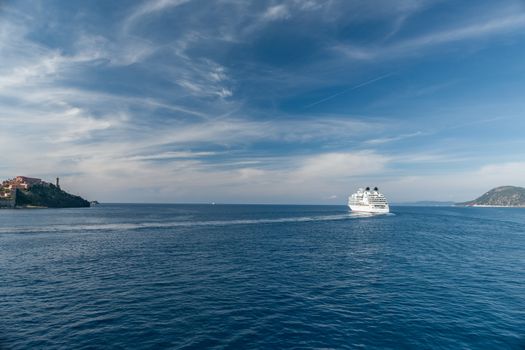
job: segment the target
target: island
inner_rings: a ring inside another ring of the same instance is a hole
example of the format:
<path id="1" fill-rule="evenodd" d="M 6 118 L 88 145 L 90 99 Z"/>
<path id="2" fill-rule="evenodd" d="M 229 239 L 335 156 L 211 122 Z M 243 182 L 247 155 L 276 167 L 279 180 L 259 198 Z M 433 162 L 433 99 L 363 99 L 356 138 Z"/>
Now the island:
<path id="1" fill-rule="evenodd" d="M 0 208 L 73 208 L 90 207 L 90 202 L 78 196 L 67 193 L 60 188 L 59 179 L 58 177 L 55 184 L 43 181 L 42 179 L 23 176 L 17 176 L 15 178 L 3 181 L 0 186 Z"/>
<path id="2" fill-rule="evenodd" d="M 492 189 L 476 199 L 471 201 L 455 204 L 458 206 L 465 206 L 488 207 L 525 207 L 525 188 L 521 187 L 513 186 L 500 186 Z"/>

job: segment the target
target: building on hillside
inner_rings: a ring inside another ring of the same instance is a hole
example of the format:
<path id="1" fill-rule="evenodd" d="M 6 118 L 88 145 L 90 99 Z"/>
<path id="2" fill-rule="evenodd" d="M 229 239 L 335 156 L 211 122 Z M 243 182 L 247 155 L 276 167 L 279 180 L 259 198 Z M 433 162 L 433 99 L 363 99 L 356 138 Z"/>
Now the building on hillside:
<path id="1" fill-rule="evenodd" d="M 21 183 L 13 182 L 14 183 L 10 183 L 7 188 L 11 190 L 21 189 L 22 190 L 27 190 L 29 187 L 29 185 L 25 183 Z"/>
<path id="2" fill-rule="evenodd" d="M 31 188 L 32 186 L 37 185 L 45 184 L 45 182 L 40 179 L 22 176 L 18 176 L 13 179 L 5 181 L 2 183 L 2 187 L 11 191 L 18 189 L 23 190 L 27 190 Z"/>
<path id="3" fill-rule="evenodd" d="M 42 180 L 38 178 L 34 178 L 22 176 L 17 176 L 15 179 L 15 181 L 21 183 L 26 184 L 30 187 L 34 185 L 42 184 L 43 181 Z"/>

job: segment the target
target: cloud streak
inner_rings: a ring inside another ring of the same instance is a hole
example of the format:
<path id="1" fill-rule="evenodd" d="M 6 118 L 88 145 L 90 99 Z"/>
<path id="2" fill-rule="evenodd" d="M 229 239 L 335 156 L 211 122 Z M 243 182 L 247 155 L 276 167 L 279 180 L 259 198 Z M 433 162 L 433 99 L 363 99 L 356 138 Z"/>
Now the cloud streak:
<path id="1" fill-rule="evenodd" d="M 192 0 L 155 0 L 151 1 L 146 1 L 141 5 L 134 9 L 130 15 L 125 19 L 123 23 L 123 27 L 125 31 L 129 31 L 131 26 L 138 22 L 145 17 L 160 13 L 168 9 L 177 7 L 183 5 Z"/>
<path id="2" fill-rule="evenodd" d="M 415 137 L 425 135 L 424 133 L 420 131 L 415 131 L 417 132 L 406 134 L 401 134 L 396 136 L 390 137 L 373 139 L 365 141 L 365 143 L 371 145 L 375 145 L 393 142 L 400 141 L 406 139 Z"/>
<path id="3" fill-rule="evenodd" d="M 388 59 L 406 55 L 418 54 L 420 50 L 429 47 L 471 39 L 475 39 L 512 32 L 525 27 L 525 14 L 514 14 L 491 19 L 476 23 L 471 23 L 458 27 L 450 29 L 446 29 L 396 42 L 392 44 L 380 47 L 361 47 L 353 45 L 339 45 L 335 47 L 349 58 L 360 60 Z"/>
<path id="4" fill-rule="evenodd" d="M 393 73 L 389 73 L 371 79 L 364 82 L 358 84 L 350 88 L 346 89 L 334 94 L 317 101 L 309 104 L 304 107 L 306 108 L 310 108 L 333 99 L 339 96 L 349 92 L 374 83 L 387 78 L 393 75 Z"/>

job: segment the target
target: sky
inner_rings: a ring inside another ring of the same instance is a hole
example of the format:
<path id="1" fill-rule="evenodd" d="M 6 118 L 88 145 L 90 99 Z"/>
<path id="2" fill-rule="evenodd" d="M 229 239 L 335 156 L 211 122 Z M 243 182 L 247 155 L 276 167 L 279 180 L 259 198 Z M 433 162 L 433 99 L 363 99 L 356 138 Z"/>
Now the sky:
<path id="1" fill-rule="evenodd" d="M 391 202 L 427 200 L 456 201 L 470 200 L 498 185 L 525 186 L 525 2 L 521 0 L 484 1 L 391 0 L 259 0 L 37 1 L 0 0 L 0 179 L 23 175 L 52 180 L 59 175 L 63 189 L 100 202 L 346 204 L 347 196 L 359 187 L 378 186 Z"/>

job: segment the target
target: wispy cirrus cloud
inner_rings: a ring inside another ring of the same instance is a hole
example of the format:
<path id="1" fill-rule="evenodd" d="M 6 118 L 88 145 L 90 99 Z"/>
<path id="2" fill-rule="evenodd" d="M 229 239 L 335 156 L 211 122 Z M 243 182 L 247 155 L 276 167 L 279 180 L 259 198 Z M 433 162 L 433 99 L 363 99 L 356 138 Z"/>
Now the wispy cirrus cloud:
<path id="1" fill-rule="evenodd" d="M 178 7 L 192 0 L 154 0 L 152 1 L 145 1 L 140 5 L 133 9 L 130 15 L 124 20 L 123 24 L 123 28 L 125 31 L 129 31 L 131 26 L 135 24 L 139 21 L 145 17 L 160 13 L 168 9 Z"/>
<path id="2" fill-rule="evenodd" d="M 279 5 L 270 6 L 262 16 L 264 20 L 270 20 L 268 21 L 276 20 L 280 20 L 290 18 L 290 13 L 287 6 L 283 4 L 279 4 Z"/>
<path id="3" fill-rule="evenodd" d="M 396 190 L 389 192 L 401 199 L 415 183 L 433 182 L 432 197 L 443 192 L 432 172 L 447 174 L 444 181 L 456 181 L 458 174 L 482 174 L 490 182 L 517 180 L 484 168 L 488 164 L 509 164 L 518 155 L 516 144 L 521 136 L 511 132 L 525 126 L 519 117 L 524 105 L 510 99 L 521 90 L 520 65 L 516 60 L 500 66 L 509 77 L 505 82 L 483 81 L 498 73 L 484 65 L 484 76 L 456 56 L 453 63 L 429 50 L 456 42 L 479 41 L 489 48 L 502 37 L 514 39 L 508 43 L 516 58 L 525 18 L 518 1 L 508 0 L 498 7 L 487 1 L 483 6 L 455 5 L 439 1 L 387 1 L 293 0 L 250 2 L 241 1 L 157 0 L 112 5 L 103 11 L 89 2 L 76 7 L 34 6 L 11 3 L 0 15 L 0 146 L 4 156 L 0 168 L 4 177 L 20 174 L 49 177 L 60 175 L 65 186 L 94 199 L 119 201 L 342 202 L 350 189 L 374 181 Z M 501 140 L 495 134 L 510 140 L 504 158 L 500 155 L 487 156 L 487 151 Z M 501 100 L 494 102 L 496 111 L 479 107 L 479 100 L 491 101 L 501 90 Z M 435 24 L 439 13 L 458 14 Z M 520 166 L 507 166 L 508 172 L 519 172 Z M 476 53 L 459 50 L 466 58 Z M 470 95 L 477 105 L 465 101 Z"/>
<path id="4" fill-rule="evenodd" d="M 401 134 L 394 136 L 390 137 L 378 138 L 365 141 L 365 143 L 371 145 L 375 145 L 398 141 L 406 139 L 425 135 L 424 133 L 420 131 L 416 131 L 416 132 L 405 134 Z"/>
<path id="5" fill-rule="evenodd" d="M 469 23 L 450 29 L 446 29 L 440 30 L 423 35 L 394 42 L 388 45 L 366 47 L 353 45 L 337 45 L 335 48 L 350 58 L 359 60 L 388 59 L 402 55 L 411 55 L 419 53 L 419 50 L 429 47 L 465 40 L 507 33 L 525 27 L 525 14 L 519 14 L 503 15 L 500 17 L 487 19 L 477 22 Z"/>

